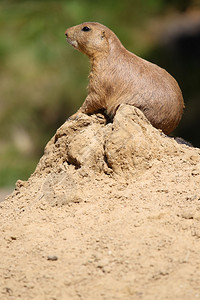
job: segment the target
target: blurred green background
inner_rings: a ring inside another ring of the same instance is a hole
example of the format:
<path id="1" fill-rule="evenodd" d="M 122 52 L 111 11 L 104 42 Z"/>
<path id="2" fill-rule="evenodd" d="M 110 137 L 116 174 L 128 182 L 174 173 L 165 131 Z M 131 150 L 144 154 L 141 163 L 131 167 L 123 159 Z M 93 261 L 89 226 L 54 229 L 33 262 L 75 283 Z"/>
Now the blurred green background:
<path id="1" fill-rule="evenodd" d="M 58 127 L 73 113 L 79 108 L 87 94 L 86 86 L 88 81 L 89 65 L 87 57 L 75 50 L 66 43 L 64 33 L 66 28 L 87 21 L 97 21 L 111 28 L 118 36 L 126 48 L 138 55 L 151 61 L 167 69 L 177 80 L 183 92 L 186 105 L 184 116 L 178 128 L 173 134 L 183 137 L 195 146 L 200 147 L 200 50 L 200 4 L 198 0 L 125 0 L 121 1 L 102 0 L 36 1 L 25 1 L 0 0 L 0 7 L 0 163 L 0 186 L 11 186 L 19 179 L 27 179 L 34 170 L 46 144 L 53 135 Z"/>

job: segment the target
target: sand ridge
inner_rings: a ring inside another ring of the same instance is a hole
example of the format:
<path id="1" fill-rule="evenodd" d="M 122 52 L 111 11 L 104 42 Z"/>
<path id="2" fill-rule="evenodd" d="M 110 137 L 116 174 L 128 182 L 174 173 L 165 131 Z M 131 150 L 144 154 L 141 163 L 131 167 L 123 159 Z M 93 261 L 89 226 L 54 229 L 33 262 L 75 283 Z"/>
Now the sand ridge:
<path id="1" fill-rule="evenodd" d="M 1 223 L 0 250 L 1 259 L 0 276 L 0 299 L 139 299 L 200 299 L 200 263 L 199 259 L 200 243 L 200 149 L 180 145 L 172 138 L 166 136 L 152 126 L 138 109 L 125 105 L 121 105 L 112 123 L 108 123 L 102 114 L 88 116 L 83 114 L 78 120 L 65 122 L 46 146 L 44 154 L 36 169 L 27 182 L 17 181 L 15 190 L 4 202 L 0 203 L 0 219 Z"/>

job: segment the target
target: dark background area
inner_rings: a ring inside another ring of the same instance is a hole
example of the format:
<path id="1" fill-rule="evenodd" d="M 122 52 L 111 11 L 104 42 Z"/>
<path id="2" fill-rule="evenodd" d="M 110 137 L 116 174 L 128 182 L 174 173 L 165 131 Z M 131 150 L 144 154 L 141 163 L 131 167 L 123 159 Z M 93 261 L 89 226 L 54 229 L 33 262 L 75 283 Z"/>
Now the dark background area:
<path id="1" fill-rule="evenodd" d="M 173 134 L 189 141 L 196 147 L 200 147 L 200 38 L 200 3 L 196 0 L 135 0 L 113 1 L 109 0 L 59 1 L 11 1 L 0 1 L 0 154 L 0 186 L 13 185 L 17 179 L 27 179 L 34 170 L 46 144 L 61 124 L 81 106 L 87 94 L 86 86 L 88 82 L 89 66 L 88 58 L 74 49 L 66 43 L 64 33 L 66 28 L 87 21 L 96 21 L 104 24 L 114 31 L 128 50 L 164 68 L 176 78 L 182 90 L 186 107 L 181 123 Z"/>

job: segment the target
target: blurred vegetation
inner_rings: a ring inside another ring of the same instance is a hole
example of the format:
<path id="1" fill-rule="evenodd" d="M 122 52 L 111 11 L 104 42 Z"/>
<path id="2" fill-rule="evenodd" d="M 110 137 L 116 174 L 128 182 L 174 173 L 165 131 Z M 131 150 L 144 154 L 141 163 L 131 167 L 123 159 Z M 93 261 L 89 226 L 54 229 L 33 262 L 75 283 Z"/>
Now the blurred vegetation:
<path id="1" fill-rule="evenodd" d="M 67 44 L 64 34 L 66 28 L 87 21 L 96 21 L 104 24 L 113 30 L 128 49 L 136 54 L 156 63 L 165 68 L 176 78 L 182 88 L 187 108 L 183 120 L 175 134 L 183 137 L 191 142 L 196 146 L 200 146 L 199 128 L 200 98 L 200 27 L 196 28 L 194 24 L 187 28 L 187 15 L 192 11 L 199 12 L 198 0 L 112 0 L 77 0 L 39 1 L 1 0 L 0 5 L 0 145 L 0 186 L 13 185 L 17 179 L 27 179 L 35 167 L 47 142 L 53 135 L 58 127 L 80 106 L 87 94 L 86 88 L 89 69 L 88 59 Z M 183 25 L 177 25 L 175 21 L 183 18 Z M 163 36 L 167 31 L 168 39 Z"/>

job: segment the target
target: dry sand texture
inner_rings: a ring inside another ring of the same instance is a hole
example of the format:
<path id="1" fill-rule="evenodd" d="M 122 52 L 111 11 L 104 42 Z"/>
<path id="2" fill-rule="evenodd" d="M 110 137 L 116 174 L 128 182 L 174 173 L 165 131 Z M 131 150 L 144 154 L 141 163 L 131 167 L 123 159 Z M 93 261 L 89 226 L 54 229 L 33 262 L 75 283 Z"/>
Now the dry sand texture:
<path id="1" fill-rule="evenodd" d="M 1 235 L 0 240 L 0 299 L 49 299 L 97 300 L 102 299 L 200 299 L 200 150 L 177 143 L 174 139 L 167 137 L 151 126 L 139 109 L 125 105 L 121 105 L 112 123 L 107 124 L 103 115 L 83 116 L 75 121 L 67 121 L 56 133 L 47 145 L 44 153 L 34 173 L 27 182 L 18 181 L 15 190 L 0 206 Z"/>

